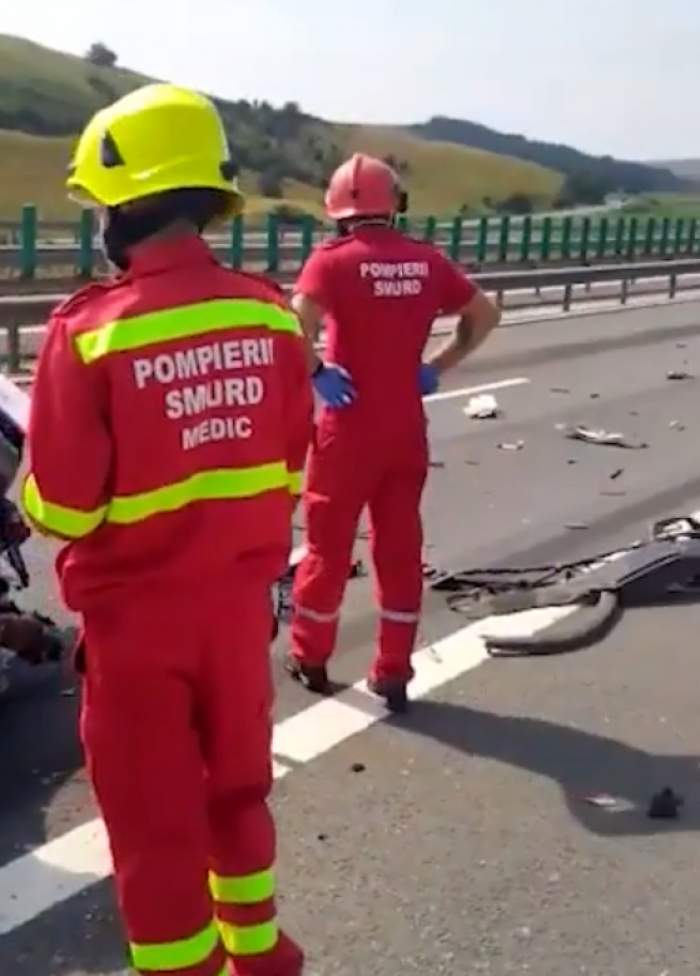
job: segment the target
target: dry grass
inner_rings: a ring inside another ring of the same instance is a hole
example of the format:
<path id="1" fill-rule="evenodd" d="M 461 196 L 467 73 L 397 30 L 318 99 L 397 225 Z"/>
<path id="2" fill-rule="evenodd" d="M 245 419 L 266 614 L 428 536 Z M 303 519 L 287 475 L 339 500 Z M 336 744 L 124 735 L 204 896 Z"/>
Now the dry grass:
<path id="1" fill-rule="evenodd" d="M 497 202 L 519 192 L 536 198 L 544 206 L 549 205 L 562 186 L 563 178 L 559 173 L 528 162 L 450 143 L 428 142 L 396 128 L 368 126 L 337 126 L 338 137 L 346 152 L 363 151 L 380 156 L 392 154 L 399 160 L 407 162 L 409 166 L 406 182 L 410 195 L 412 212 L 451 216 L 463 205 L 476 209 L 480 208 L 486 196 Z"/>

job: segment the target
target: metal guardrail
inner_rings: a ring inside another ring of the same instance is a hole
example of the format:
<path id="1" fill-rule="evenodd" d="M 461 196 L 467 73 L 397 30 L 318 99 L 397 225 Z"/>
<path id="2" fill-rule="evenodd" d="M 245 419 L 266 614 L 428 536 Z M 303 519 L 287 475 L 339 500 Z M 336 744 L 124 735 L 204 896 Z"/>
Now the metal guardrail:
<path id="1" fill-rule="evenodd" d="M 700 257 L 694 260 L 662 261 L 631 264 L 515 271 L 511 270 L 481 273 L 473 276 L 483 290 L 496 295 L 500 304 L 504 304 L 506 298 L 533 292 L 539 297 L 536 303 L 524 300 L 508 307 L 527 307 L 560 304 L 564 311 L 569 311 L 577 299 L 576 286 L 619 284 L 618 296 L 621 304 L 626 304 L 635 285 L 643 284 L 645 295 L 665 295 L 672 300 L 683 287 L 683 279 L 691 276 L 699 279 L 692 287 L 700 288 Z M 0 358 L 11 372 L 16 373 L 24 362 L 35 357 L 41 341 L 41 323 L 46 321 L 55 305 L 67 296 L 58 294 L 0 296 Z M 540 293 L 549 289 L 557 293 L 555 297 L 542 301 Z M 583 297 L 586 302 L 596 298 L 586 291 Z M 609 293 L 601 297 L 608 299 Z"/>
<path id="2" fill-rule="evenodd" d="M 430 216 L 422 218 L 400 217 L 399 226 L 413 235 L 441 246 L 453 260 L 479 267 L 493 264 L 525 266 L 596 261 L 691 257 L 700 254 L 700 218 L 678 219 L 630 216 L 586 215 L 540 215 L 469 218 L 458 216 L 445 220 Z M 28 281 L 55 267 L 71 268 L 79 277 L 88 278 L 102 266 L 92 211 L 83 211 L 79 221 L 40 222 L 35 205 L 24 206 L 20 221 L 0 221 L 0 270 Z M 317 243 L 334 230 L 309 216 L 291 223 L 272 213 L 263 224 L 237 218 L 226 232 L 210 238 L 218 256 L 234 267 L 275 273 L 297 271 Z"/>

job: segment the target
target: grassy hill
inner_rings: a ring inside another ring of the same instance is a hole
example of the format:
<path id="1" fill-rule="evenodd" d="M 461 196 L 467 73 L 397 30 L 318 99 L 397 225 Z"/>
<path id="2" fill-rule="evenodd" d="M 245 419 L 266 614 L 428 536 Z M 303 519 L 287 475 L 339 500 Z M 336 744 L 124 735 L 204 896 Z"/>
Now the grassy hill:
<path id="1" fill-rule="evenodd" d="M 231 101 L 215 99 L 224 119 L 235 155 L 243 170 L 243 186 L 249 196 L 249 211 L 255 214 L 283 204 L 321 215 L 323 188 L 332 170 L 350 151 L 363 150 L 389 158 L 399 168 L 410 191 L 413 213 L 451 214 L 463 208 L 480 209 L 486 198 L 496 205 L 515 194 L 525 194 L 547 208 L 560 191 L 564 179 L 556 169 L 523 159 L 511 137 L 504 137 L 510 154 L 466 145 L 463 130 L 449 140 L 437 139 L 435 129 L 335 125 L 308 115 L 292 102 L 278 109 L 265 102 Z M 62 183 L 75 135 L 98 108 L 151 79 L 120 67 L 99 67 L 82 58 L 64 54 L 19 38 L 0 35 L 0 219 L 14 218 L 24 202 L 37 202 L 45 219 L 59 219 L 76 213 L 65 199 Z"/>
<path id="2" fill-rule="evenodd" d="M 667 168 L 679 178 L 693 181 L 700 184 L 700 159 L 689 158 L 677 160 L 661 161 L 648 164 Z"/>

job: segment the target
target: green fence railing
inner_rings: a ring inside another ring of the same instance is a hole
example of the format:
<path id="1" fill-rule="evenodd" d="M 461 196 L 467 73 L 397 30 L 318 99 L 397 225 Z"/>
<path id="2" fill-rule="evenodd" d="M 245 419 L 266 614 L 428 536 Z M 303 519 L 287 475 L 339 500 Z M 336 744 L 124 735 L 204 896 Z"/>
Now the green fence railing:
<path id="1" fill-rule="evenodd" d="M 606 261 L 630 261 L 691 256 L 700 253 L 699 217 L 682 219 L 605 215 L 517 216 L 442 219 L 435 216 L 399 218 L 399 227 L 419 239 L 433 242 L 454 260 L 471 267 L 507 266 L 538 266 L 549 263 L 584 264 Z M 101 262 L 92 212 L 84 211 L 76 222 L 41 222 L 36 206 L 26 205 L 17 221 L 0 221 L 0 269 L 29 280 L 49 270 L 53 277 L 73 275 L 89 279 Z M 263 222 L 237 217 L 229 229 L 210 239 L 221 259 L 235 268 L 246 268 L 291 277 L 307 259 L 314 246 L 334 231 L 310 216 L 289 224 L 279 215 L 271 214 Z"/>

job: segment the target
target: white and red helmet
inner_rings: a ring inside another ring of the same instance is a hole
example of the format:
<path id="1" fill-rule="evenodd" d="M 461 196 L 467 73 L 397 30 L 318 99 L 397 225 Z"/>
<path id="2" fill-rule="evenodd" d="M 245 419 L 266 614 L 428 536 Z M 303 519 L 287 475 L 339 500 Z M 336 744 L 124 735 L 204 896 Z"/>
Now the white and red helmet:
<path id="1" fill-rule="evenodd" d="M 339 221 L 355 218 L 391 215 L 406 211 L 406 196 L 402 189 L 398 176 L 394 170 L 383 161 L 367 155 L 358 153 L 354 155 L 337 169 L 331 178 L 325 199 L 326 212 L 331 219 Z"/>

